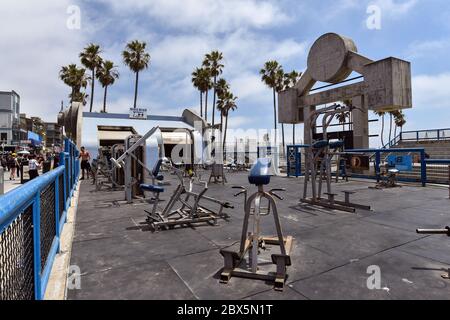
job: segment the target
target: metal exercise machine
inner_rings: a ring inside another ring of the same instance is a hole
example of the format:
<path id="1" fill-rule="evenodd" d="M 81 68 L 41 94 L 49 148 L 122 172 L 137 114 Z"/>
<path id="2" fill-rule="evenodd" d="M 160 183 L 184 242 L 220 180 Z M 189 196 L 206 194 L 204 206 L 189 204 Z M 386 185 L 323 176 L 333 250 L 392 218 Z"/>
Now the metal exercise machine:
<path id="1" fill-rule="evenodd" d="M 259 188 L 257 192 L 247 198 L 247 190 L 243 187 L 234 187 L 242 190 L 234 196 L 245 194 L 245 213 L 239 252 L 228 249 L 222 249 L 220 252 L 224 259 L 224 268 L 220 278 L 220 283 L 228 283 L 232 276 L 270 281 L 274 282 L 274 288 L 278 291 L 282 291 L 287 277 L 286 272 L 287 266 L 291 266 L 291 260 L 290 256 L 293 240 L 292 236 L 284 237 L 283 235 L 281 225 L 278 214 L 275 198 L 284 199 L 275 193 L 285 189 L 273 189 L 269 191 L 264 191 L 264 186 L 270 184 L 270 179 L 271 175 L 270 171 L 272 164 L 269 158 L 261 158 L 255 163 L 250 172 L 248 180 L 250 184 L 256 185 Z M 272 263 L 276 265 L 276 272 L 270 271 L 265 272 L 261 269 L 268 263 L 258 263 L 258 257 L 262 250 L 269 250 L 268 245 L 278 246 L 280 251 L 271 255 Z M 261 235 L 260 221 L 262 217 L 270 214 L 272 212 L 277 233 L 276 237 L 266 237 Z M 268 207 L 262 207 L 263 199 L 268 201 Z M 252 225 L 252 231 L 248 232 L 250 222 Z M 253 221 L 249 222 L 252 215 Z M 245 258 L 248 252 L 248 260 Z"/>
<path id="2" fill-rule="evenodd" d="M 116 168 L 112 166 L 110 159 L 111 157 L 118 158 L 124 151 L 124 145 L 120 144 L 116 144 L 110 148 L 100 148 L 98 154 L 98 158 L 93 161 L 92 169 L 93 175 L 93 181 L 96 187 L 96 191 L 100 191 L 106 188 L 106 190 L 114 190 L 123 189 L 124 182 L 123 169 Z"/>
<path id="3" fill-rule="evenodd" d="M 189 179 L 189 183 L 187 186 L 184 177 L 184 171 L 175 167 L 169 161 L 161 161 L 159 165 L 173 171 L 176 175 L 180 182 L 164 209 L 158 213 L 158 203 L 160 198 L 160 194 L 166 190 L 163 187 L 152 184 L 141 184 L 141 190 L 151 192 L 155 195 L 155 200 L 151 211 L 146 211 L 148 214 L 147 222 L 157 231 L 164 229 L 172 229 L 176 226 L 188 226 L 196 223 L 200 223 L 204 222 L 216 225 L 219 218 L 225 219 L 229 217 L 222 211 L 227 208 L 233 209 L 234 208 L 231 204 L 205 195 L 208 190 L 208 183 L 198 180 L 198 183 L 193 175 Z M 205 202 L 210 204 L 219 205 L 219 209 L 217 211 L 210 209 L 205 206 Z M 200 191 L 194 191 L 194 185 L 200 185 Z"/>
<path id="4" fill-rule="evenodd" d="M 448 235 L 446 236 L 450 237 L 450 227 L 448 226 L 444 227 L 446 228 L 440 229 L 418 229 L 415 231 L 419 234 L 439 235 Z M 450 278 L 450 269 L 448 269 L 448 272 L 444 274 L 441 275 L 442 278 L 449 280 Z"/>
<path id="5" fill-rule="evenodd" d="M 339 159 L 340 155 L 348 155 L 349 153 L 343 152 L 344 143 L 341 141 L 330 142 L 327 138 L 327 129 L 336 115 L 340 113 L 353 111 L 356 107 L 348 106 L 342 106 L 335 104 L 335 105 L 312 112 L 309 118 L 310 120 L 309 126 L 311 127 L 309 140 L 312 141 L 312 133 L 315 129 L 318 117 L 322 116 L 323 139 L 315 142 L 307 146 L 306 151 L 306 167 L 303 197 L 300 201 L 311 205 L 316 205 L 331 209 L 349 212 L 355 212 L 357 208 L 370 211 L 371 207 L 350 202 L 350 195 L 355 192 L 350 191 L 343 191 L 345 195 L 345 201 L 339 201 L 335 199 L 337 194 L 333 193 L 331 184 L 332 180 L 331 166 L 333 157 L 338 157 L 337 172 L 338 176 L 340 168 Z M 327 199 L 322 198 L 323 180 L 326 180 L 326 191 Z M 308 198 L 308 184 L 311 188 L 312 196 Z"/>
<path id="6" fill-rule="evenodd" d="M 134 199 L 145 195 L 139 186 L 145 182 L 145 171 L 149 174 L 152 179 L 161 179 L 158 168 L 158 173 L 156 178 L 154 174 L 153 175 L 155 168 L 151 169 L 146 166 L 145 161 L 145 150 L 146 140 L 159 131 L 159 126 L 153 128 L 143 136 L 135 135 L 129 136 L 125 141 L 125 150 L 121 156 L 117 159 L 113 157 L 110 160 L 114 167 L 119 168 L 123 168 L 125 179 L 125 199 L 127 203 L 132 203 Z"/>

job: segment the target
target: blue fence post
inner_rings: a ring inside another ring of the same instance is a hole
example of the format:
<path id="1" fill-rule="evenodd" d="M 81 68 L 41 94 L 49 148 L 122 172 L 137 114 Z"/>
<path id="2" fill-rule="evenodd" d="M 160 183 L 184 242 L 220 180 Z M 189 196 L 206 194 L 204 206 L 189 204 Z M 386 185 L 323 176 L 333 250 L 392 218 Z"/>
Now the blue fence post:
<path id="1" fill-rule="evenodd" d="M 375 171 L 377 179 L 377 182 L 381 181 L 380 180 L 380 171 L 381 155 L 380 151 L 376 151 L 375 167 Z"/>
<path id="2" fill-rule="evenodd" d="M 416 141 L 419 141 L 419 131 L 417 131 L 416 134 Z"/>
<path id="3" fill-rule="evenodd" d="M 440 130 L 437 130 L 437 139 L 439 142 L 440 138 Z"/>
<path id="4" fill-rule="evenodd" d="M 425 153 L 425 149 L 423 149 L 420 151 L 421 159 L 421 177 L 422 187 L 426 187 L 427 177 L 427 169 Z"/>
<path id="5" fill-rule="evenodd" d="M 60 213 L 59 198 L 59 176 L 57 176 L 55 180 L 55 223 L 56 233 L 56 237 L 60 240 L 61 231 L 60 228 L 60 218 L 59 211 Z M 58 241 L 58 245 L 57 250 L 58 254 L 60 251 L 60 241 Z"/>
<path id="6" fill-rule="evenodd" d="M 33 208 L 33 233 L 34 249 L 33 247 L 34 255 L 34 274 L 35 296 L 35 300 L 42 300 L 41 283 L 41 254 L 40 231 L 40 191 L 38 191 L 34 197 Z"/>

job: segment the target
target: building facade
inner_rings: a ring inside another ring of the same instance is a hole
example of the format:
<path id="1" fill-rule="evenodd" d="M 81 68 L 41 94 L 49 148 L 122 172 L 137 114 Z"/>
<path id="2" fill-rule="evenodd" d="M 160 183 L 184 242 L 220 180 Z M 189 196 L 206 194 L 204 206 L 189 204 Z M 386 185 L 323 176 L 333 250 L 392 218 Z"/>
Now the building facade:
<path id="1" fill-rule="evenodd" d="M 0 91 L 0 144 L 13 145 L 18 145 L 20 141 L 20 96 L 14 91 L 8 92 Z"/>
<path id="2" fill-rule="evenodd" d="M 45 123 L 45 132 L 46 130 L 45 139 L 45 145 L 47 149 L 51 149 L 54 147 L 62 147 L 63 142 L 62 139 L 62 127 L 59 125 L 55 123 Z"/>

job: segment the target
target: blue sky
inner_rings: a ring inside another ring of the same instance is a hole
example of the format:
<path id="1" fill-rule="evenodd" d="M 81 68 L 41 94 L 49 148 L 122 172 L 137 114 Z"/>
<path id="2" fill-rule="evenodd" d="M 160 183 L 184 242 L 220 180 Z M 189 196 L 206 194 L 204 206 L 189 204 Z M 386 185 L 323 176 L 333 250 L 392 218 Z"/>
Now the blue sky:
<path id="1" fill-rule="evenodd" d="M 231 89 L 239 97 L 238 110 L 232 114 L 232 128 L 272 128 L 272 93 L 260 82 L 258 71 L 266 60 L 277 59 L 287 71 L 305 69 L 308 50 L 316 38 L 327 32 L 335 32 L 352 38 L 358 46 L 359 52 L 375 60 L 390 56 L 412 61 L 414 108 L 406 112 L 408 123 L 405 129 L 417 129 L 450 127 L 450 3 L 446 0 L 375 0 L 371 1 L 341 0 L 328 1 L 214 0 L 91 0 L 29 1 L 4 0 L 2 4 L 3 17 L 0 23 L 2 49 L 0 90 L 17 90 L 22 97 L 22 112 L 54 120 L 62 99 L 67 102 L 68 89 L 57 78 L 60 66 L 78 61 L 77 54 L 89 41 L 102 45 L 105 58 L 116 61 L 122 78 L 109 90 L 110 111 L 125 113 L 132 104 L 134 76 L 122 65 L 120 53 L 128 40 L 138 39 L 147 42 L 152 59 L 150 68 L 141 75 L 139 105 L 149 109 L 150 113 L 179 115 L 182 109 L 198 106 L 198 94 L 190 83 L 190 72 L 200 64 L 205 53 L 217 49 L 225 54 L 224 76 L 231 84 Z M 381 30 L 369 30 L 366 25 L 368 5 L 377 5 L 381 11 Z M 78 5 L 81 11 L 81 29 L 71 31 L 65 26 L 69 15 L 66 9 L 71 5 Z M 100 111 L 102 94 L 98 89 L 94 108 Z M 374 132 L 379 129 L 374 125 L 370 131 Z"/>

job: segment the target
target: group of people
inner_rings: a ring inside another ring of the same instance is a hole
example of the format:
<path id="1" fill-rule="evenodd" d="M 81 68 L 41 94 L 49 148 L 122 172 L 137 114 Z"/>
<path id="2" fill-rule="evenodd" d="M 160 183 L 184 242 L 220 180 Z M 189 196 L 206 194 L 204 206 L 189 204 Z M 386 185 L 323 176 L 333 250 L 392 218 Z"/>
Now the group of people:
<path id="1" fill-rule="evenodd" d="M 14 153 L 10 153 L 8 154 L 4 154 L 0 156 L 0 165 L 3 167 L 4 171 L 10 173 L 9 180 L 13 181 L 17 178 L 20 178 L 21 170 L 21 165 L 28 165 L 28 172 L 30 180 L 32 180 L 39 176 L 39 170 L 44 168 L 44 172 L 47 166 L 49 171 L 51 167 L 56 168 L 59 164 L 59 154 L 34 155 L 36 154 L 23 155 Z M 82 179 L 85 179 L 85 171 L 88 179 L 91 172 L 91 168 L 90 163 L 91 157 L 88 151 L 87 151 L 82 146 L 79 158 L 81 159 Z M 44 166 L 46 162 L 48 165 Z M 53 167 L 51 164 L 53 161 Z"/>
<path id="2" fill-rule="evenodd" d="M 9 180 L 15 180 L 16 176 L 20 178 L 20 166 L 22 161 L 22 157 L 14 153 L 3 155 L 2 155 L 0 159 L 1 163 L 2 168 L 3 167 L 4 171 L 6 171 L 10 172 L 10 175 Z"/>
<path id="3" fill-rule="evenodd" d="M 10 172 L 9 180 L 13 181 L 17 178 L 20 178 L 21 172 L 21 165 L 28 165 L 28 172 L 30 180 L 32 180 L 39 176 L 39 170 L 43 168 L 50 170 L 51 166 L 51 162 L 53 161 L 53 168 L 58 167 L 59 161 L 59 157 L 57 154 L 38 155 L 32 154 L 24 155 L 13 153 L 8 154 L 0 156 L 1 165 L 5 171 Z M 48 163 L 47 167 L 44 163 Z"/>

